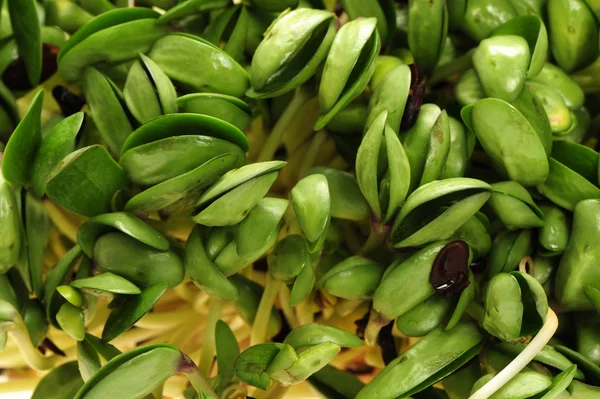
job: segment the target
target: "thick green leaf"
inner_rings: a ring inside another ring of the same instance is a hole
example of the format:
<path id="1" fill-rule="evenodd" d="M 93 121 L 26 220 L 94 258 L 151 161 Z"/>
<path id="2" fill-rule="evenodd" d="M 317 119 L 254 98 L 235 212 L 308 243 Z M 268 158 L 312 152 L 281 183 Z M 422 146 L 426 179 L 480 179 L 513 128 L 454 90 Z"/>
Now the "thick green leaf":
<path id="1" fill-rule="evenodd" d="M 173 33 L 158 40 L 153 46 L 149 56 L 165 73 L 174 83 L 192 91 L 219 93 L 239 97 L 243 96 L 249 85 L 249 78 L 247 72 L 230 55 L 207 41 L 196 36 L 180 33 Z M 197 66 L 190 68 L 181 68 L 182 65 Z"/>
<path id="2" fill-rule="evenodd" d="M 54 127 L 50 133 L 43 138 L 39 149 L 35 157 L 33 165 L 31 180 L 34 191 L 38 197 L 42 197 L 45 192 L 47 179 L 54 167 L 65 157 L 69 154 L 74 151 L 77 137 L 83 125 L 84 119 L 84 112 L 79 112 L 63 120 Z"/>
<path id="3" fill-rule="evenodd" d="M 219 383 L 220 391 L 226 388 L 233 380 L 235 376 L 234 365 L 235 367 L 235 362 L 240 353 L 239 345 L 236 338 L 231 329 L 226 323 L 221 320 L 218 320 L 215 328 L 216 348 L 216 354 L 218 367 Z"/>
<path id="4" fill-rule="evenodd" d="M 130 135 L 124 144 L 121 150 L 121 155 L 136 147 L 170 137 L 190 135 L 198 135 L 212 137 L 222 139 L 234 143 L 245 151 L 249 150 L 248 139 L 239 129 L 228 123 L 214 117 L 204 115 L 192 114 L 176 114 L 174 115 L 166 115 L 155 119 L 150 122 L 143 125 Z"/>
<path id="5" fill-rule="evenodd" d="M 80 375 L 78 364 L 75 360 L 57 367 L 45 376 L 40 381 L 32 395 L 31 399 L 72 399 L 84 383 Z"/>
<path id="6" fill-rule="evenodd" d="M 219 178 L 227 172 L 237 167 L 241 167 L 245 159 L 244 154 L 239 151 L 237 153 L 233 152 L 224 153 L 208 160 L 191 171 L 179 175 L 149 188 L 131 198 L 125 205 L 125 211 L 148 213 L 158 211 L 185 199 L 189 199 L 194 202 L 189 206 L 192 206 L 198 200 L 201 190 L 213 184 Z"/>
<path id="7" fill-rule="evenodd" d="M 159 283 L 166 283 L 169 288 L 173 287 L 180 283 L 184 276 L 184 269 L 180 258 L 173 250 L 161 251 L 148 246 L 133 238 L 123 233 L 112 232 L 104 235 L 97 240 L 94 249 L 94 257 L 95 267 L 102 272 L 110 272 L 122 277 L 139 287 L 144 288 Z"/>
<path id="8" fill-rule="evenodd" d="M 42 202 L 36 198 L 32 193 L 27 192 L 25 200 L 25 231 L 27 240 L 28 263 L 33 290 L 38 298 L 42 298 L 43 288 L 43 280 L 44 256 L 46 248 L 48 244 L 48 238 L 50 227 L 50 222 L 45 208 Z"/>
<path id="9" fill-rule="evenodd" d="M 85 384 L 77 393 L 73 399 L 98 399 L 117 394 L 122 398 L 142 398 L 149 394 L 158 386 L 178 371 L 180 367 L 188 361 L 176 347 L 165 344 L 158 344 L 141 347 L 122 354 L 114 358 L 105 365 L 95 374 Z"/>
<path id="10" fill-rule="evenodd" d="M 35 95 L 27 112 L 11 136 L 4 150 L 2 160 L 2 173 L 5 179 L 12 184 L 23 185 L 28 184 L 31 176 L 31 167 L 34 161 L 36 152 L 42 140 L 41 133 L 41 116 L 44 98 L 44 91 L 42 90 Z"/>
<path id="11" fill-rule="evenodd" d="M 125 297 L 118 308 L 113 309 L 106 322 L 102 334 L 102 339 L 108 343 L 129 329 L 141 318 L 153 308 L 156 303 L 162 296 L 167 288 L 165 283 L 157 283 L 146 288 L 136 295 L 129 295 Z"/>
<path id="12" fill-rule="evenodd" d="M 76 213 L 86 216 L 94 216 L 105 213 L 111 212 L 111 202 L 114 195 L 118 190 L 125 188 L 128 184 L 124 172 L 110 156 L 105 148 L 99 145 L 93 145 L 73 152 L 66 157 L 53 169 L 48 178 L 48 182 L 46 187 L 47 195 L 57 204 Z"/>
<path id="13" fill-rule="evenodd" d="M 113 294 L 140 294 L 141 292 L 139 288 L 124 278 L 109 272 L 107 272 L 96 276 L 75 280 L 70 283 L 71 286 L 82 290 L 101 291 L 109 292 Z"/>
<path id="14" fill-rule="evenodd" d="M 119 155 L 124 144 L 129 135 L 134 131 L 129 120 L 126 112 L 119 100 L 120 94 L 116 93 L 113 88 L 107 77 L 94 68 L 90 67 L 85 69 L 83 76 L 83 86 L 87 101 L 90 107 L 91 114 L 103 140 L 107 143 L 107 146 L 112 154 Z"/>
<path id="15" fill-rule="evenodd" d="M 356 399 L 363 399 L 377 397 L 381 399 L 391 399 L 408 396 L 418 392 L 432 385 L 452 373 L 466 363 L 478 353 L 483 337 L 472 324 L 460 323 L 454 328 L 449 333 L 437 328 L 389 364 L 368 384 L 357 394 Z"/>
<path id="16" fill-rule="evenodd" d="M 41 30 L 36 1 L 34 0 L 8 0 L 8 4 L 10 20 L 19 52 L 19 56 L 23 59 L 29 80 L 31 86 L 36 86 L 40 80 L 42 69 L 42 45 Z"/>
<path id="17" fill-rule="evenodd" d="M 158 250 L 165 251 L 170 248 L 168 240 L 159 232 L 155 230 L 143 221 L 135 216 L 125 212 L 116 212 L 101 215 L 91 218 L 81 225 L 77 234 L 78 243 L 84 252 L 89 258 L 93 257 L 94 244 L 99 237 L 111 231 L 119 231 L 124 233 L 149 246 Z"/>
<path id="18" fill-rule="evenodd" d="M 290 345 L 296 350 L 310 346 L 317 345 L 323 343 L 332 343 L 344 347 L 358 347 L 364 345 L 362 341 L 353 334 L 341 329 L 335 327 L 322 324 L 311 323 L 303 325 L 294 329 L 288 334 L 283 343 Z"/>

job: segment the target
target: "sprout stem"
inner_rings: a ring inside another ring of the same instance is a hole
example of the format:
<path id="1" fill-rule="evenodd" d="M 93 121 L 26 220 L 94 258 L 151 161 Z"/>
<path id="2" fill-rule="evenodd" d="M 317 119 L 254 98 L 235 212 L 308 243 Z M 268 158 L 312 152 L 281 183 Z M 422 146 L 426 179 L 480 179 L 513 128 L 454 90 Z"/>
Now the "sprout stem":
<path id="1" fill-rule="evenodd" d="M 267 279 L 264 292 L 263 292 L 253 325 L 251 337 L 251 345 L 255 345 L 263 343 L 266 341 L 268 327 L 270 315 L 272 309 L 277 295 L 280 289 L 282 282 L 276 280 L 271 277 L 270 273 L 267 273 Z"/>
<path id="2" fill-rule="evenodd" d="M 203 345 L 201 355 L 199 366 L 199 370 L 204 376 L 208 377 L 213 363 L 213 358 L 216 350 L 215 333 L 216 325 L 221 316 L 223 301 L 216 297 L 211 297 L 209 314 L 207 319 Z"/>
<path id="3" fill-rule="evenodd" d="M 289 304 L 291 294 L 289 289 L 284 285 L 282 285 L 279 294 L 280 305 L 286 319 L 291 328 L 294 329 L 300 325 L 294 311 Z"/>
<path id="4" fill-rule="evenodd" d="M 326 133 L 322 130 L 318 130 L 314 135 L 309 145 L 308 151 L 301 165 L 299 175 L 300 178 L 304 177 L 310 168 L 315 165 L 317 158 L 322 150 L 324 144 L 327 138 Z"/>
<path id="5" fill-rule="evenodd" d="M 208 382 L 198 368 L 194 368 L 192 372 L 186 373 L 192 385 L 196 390 L 199 393 L 203 392 L 205 395 L 210 396 L 217 398 L 219 397 L 214 391 Z"/>
<path id="6" fill-rule="evenodd" d="M 301 87 L 296 89 L 294 96 L 280 117 L 271 131 L 268 138 L 260 152 L 257 159 L 257 162 L 269 161 L 273 159 L 274 155 L 282 140 L 292 119 L 301 107 L 309 98 L 308 92 Z"/>
<path id="7" fill-rule="evenodd" d="M 373 347 L 377 345 L 378 336 L 381 329 L 392 321 L 385 318 L 377 311 L 373 308 L 371 308 L 369 319 L 368 323 L 366 327 L 364 337 L 366 345 Z"/>
<path id="8" fill-rule="evenodd" d="M 544 324 L 538 333 L 521 353 L 510 363 L 487 383 L 474 393 L 469 399 L 487 399 L 501 388 L 530 363 L 549 341 L 557 330 L 558 324 L 557 316 L 553 310 L 549 307 L 546 319 Z"/>
<path id="9" fill-rule="evenodd" d="M 31 342 L 31 340 L 22 320 L 16 323 L 8 322 L 4 322 L 3 331 L 11 332 L 17 344 L 20 353 L 27 364 L 34 369 L 39 370 L 47 370 L 55 366 L 54 358 L 45 357 L 35 348 Z"/>
<path id="10" fill-rule="evenodd" d="M 460 57 L 436 68 L 429 81 L 429 85 L 433 86 L 445 80 L 453 75 L 463 72 L 471 68 L 473 64 L 472 61 L 472 57 L 475 49 L 472 49 Z"/>

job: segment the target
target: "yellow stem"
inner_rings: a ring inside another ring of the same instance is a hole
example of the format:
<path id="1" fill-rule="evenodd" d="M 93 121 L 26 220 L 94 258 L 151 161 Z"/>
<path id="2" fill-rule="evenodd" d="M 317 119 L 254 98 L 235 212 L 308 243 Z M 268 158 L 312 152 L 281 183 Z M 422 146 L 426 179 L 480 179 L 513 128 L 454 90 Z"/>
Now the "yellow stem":
<path id="1" fill-rule="evenodd" d="M 213 363 L 213 359 L 216 351 L 215 336 L 215 331 L 217 322 L 221 318 L 223 301 L 216 297 L 211 297 L 210 302 L 210 309 L 206 324 L 203 347 L 199 365 L 199 372 L 208 377 Z"/>
<path id="2" fill-rule="evenodd" d="M 558 328 L 558 320 L 554 311 L 549 307 L 546 319 L 544 324 L 538 333 L 521 353 L 501 371 L 497 374 L 489 381 L 468 398 L 470 399 L 487 399 L 500 389 L 528 365 L 550 340 Z"/>

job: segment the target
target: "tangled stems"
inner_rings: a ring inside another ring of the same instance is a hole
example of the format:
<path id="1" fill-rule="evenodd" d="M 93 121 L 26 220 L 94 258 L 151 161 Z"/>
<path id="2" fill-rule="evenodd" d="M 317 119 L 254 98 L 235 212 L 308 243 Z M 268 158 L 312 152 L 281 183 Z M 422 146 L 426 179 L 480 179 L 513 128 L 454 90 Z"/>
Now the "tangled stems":
<path id="1" fill-rule="evenodd" d="M 500 389 L 529 364 L 534 358 L 550 340 L 558 328 L 558 319 L 555 312 L 549 307 L 546 319 L 544 324 L 538 333 L 521 353 L 510 363 L 487 383 L 473 394 L 469 399 L 487 399 Z"/>

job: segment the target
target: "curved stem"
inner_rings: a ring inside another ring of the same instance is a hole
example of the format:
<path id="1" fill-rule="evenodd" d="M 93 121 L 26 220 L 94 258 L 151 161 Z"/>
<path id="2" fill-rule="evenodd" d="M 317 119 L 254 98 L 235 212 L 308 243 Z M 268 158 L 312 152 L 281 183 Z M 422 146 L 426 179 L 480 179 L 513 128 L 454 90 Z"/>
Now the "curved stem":
<path id="1" fill-rule="evenodd" d="M 391 320 L 389 320 L 384 317 L 378 312 L 373 308 L 371 308 L 369 319 L 368 323 L 366 327 L 364 336 L 365 344 L 372 347 L 376 346 L 379 333 L 382 328 L 391 322 Z"/>
<path id="2" fill-rule="evenodd" d="M 213 362 L 213 358 L 216 350 L 215 333 L 216 325 L 221 316 L 223 301 L 216 297 L 211 297 L 209 314 L 207 319 L 203 345 L 201 355 L 200 362 L 198 368 L 201 373 L 208 378 Z"/>
<path id="3" fill-rule="evenodd" d="M 385 231 L 372 225 L 369 235 L 366 241 L 360 250 L 358 255 L 364 255 L 374 251 L 382 246 L 385 242 L 387 235 Z"/>
<path id="4" fill-rule="evenodd" d="M 289 304 L 291 294 L 289 289 L 286 285 L 282 285 L 279 293 L 280 305 L 286 319 L 291 329 L 298 327 L 300 325 L 294 311 Z"/>
<path id="5" fill-rule="evenodd" d="M 263 343 L 266 341 L 267 332 L 271 310 L 272 310 L 276 297 L 280 289 L 282 282 L 276 280 L 271 277 L 270 273 L 267 273 L 267 278 L 265 287 L 253 324 L 251 338 L 251 345 L 255 345 Z"/>
<path id="6" fill-rule="evenodd" d="M 210 396 L 217 398 L 219 397 L 214 391 L 208 382 L 198 368 L 194 368 L 192 372 L 186 373 L 186 374 L 192 385 L 196 390 L 199 393 L 203 392 L 205 395 Z"/>
<path id="7" fill-rule="evenodd" d="M 301 87 L 297 88 L 292 99 L 280 117 L 271 131 L 267 140 L 257 158 L 256 162 L 261 162 L 273 160 L 274 155 L 282 140 L 293 117 L 304 103 L 308 100 L 309 96 L 305 89 Z"/>
<path id="8" fill-rule="evenodd" d="M 472 61 L 472 57 L 475 49 L 472 49 L 460 57 L 436 68 L 431 78 L 428 83 L 431 87 L 445 80 L 455 74 L 463 72 L 471 68 L 473 64 Z"/>
<path id="9" fill-rule="evenodd" d="M 46 357 L 41 354 L 33 345 L 27 331 L 24 326 L 24 324 L 21 320 L 21 323 L 5 322 L 3 327 L 4 331 L 11 332 L 14 339 L 15 339 L 21 355 L 27 364 L 32 368 L 38 370 L 47 370 L 54 367 L 56 364 L 54 358 Z"/>
<path id="10" fill-rule="evenodd" d="M 558 324 L 557 316 L 553 310 L 549 307 L 546 319 L 544 324 L 538 333 L 521 353 L 510 363 L 487 383 L 468 398 L 470 399 L 487 399 L 501 388 L 527 366 L 549 341 L 557 330 Z"/>
<path id="11" fill-rule="evenodd" d="M 305 299 L 299 303 L 296 307 L 296 312 L 299 323 L 301 325 L 309 324 L 314 322 L 314 291 Z"/>

